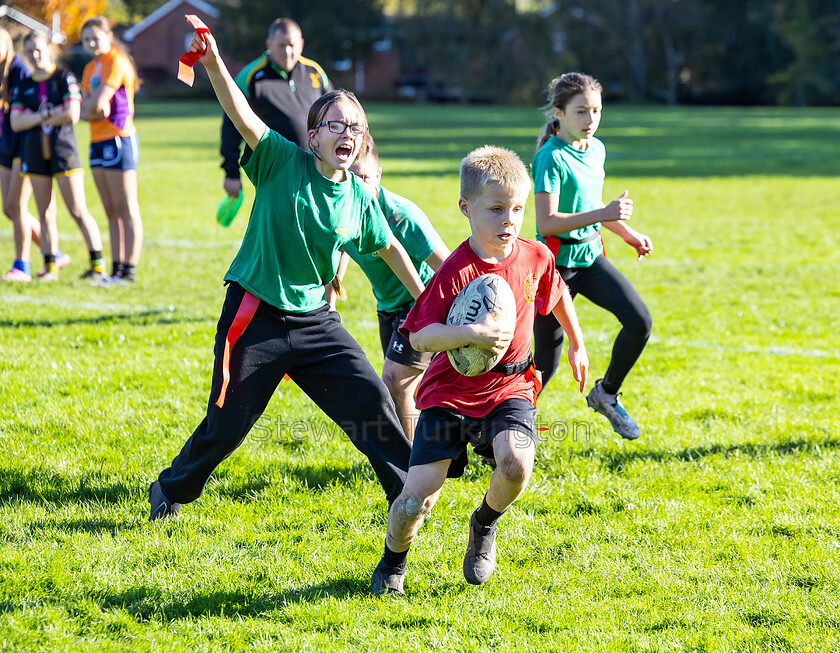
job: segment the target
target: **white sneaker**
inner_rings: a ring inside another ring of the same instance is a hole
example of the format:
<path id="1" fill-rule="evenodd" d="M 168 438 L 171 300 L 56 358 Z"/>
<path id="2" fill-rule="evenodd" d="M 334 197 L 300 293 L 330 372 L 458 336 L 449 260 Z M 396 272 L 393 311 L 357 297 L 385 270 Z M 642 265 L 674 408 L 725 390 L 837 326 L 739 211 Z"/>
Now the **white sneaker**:
<path id="1" fill-rule="evenodd" d="M 587 403 L 589 407 L 608 418 L 615 432 L 625 439 L 634 440 L 640 437 L 641 432 L 639 427 L 623 406 L 617 394 L 607 393 L 602 386 L 602 380 L 598 380 L 586 398 Z"/>

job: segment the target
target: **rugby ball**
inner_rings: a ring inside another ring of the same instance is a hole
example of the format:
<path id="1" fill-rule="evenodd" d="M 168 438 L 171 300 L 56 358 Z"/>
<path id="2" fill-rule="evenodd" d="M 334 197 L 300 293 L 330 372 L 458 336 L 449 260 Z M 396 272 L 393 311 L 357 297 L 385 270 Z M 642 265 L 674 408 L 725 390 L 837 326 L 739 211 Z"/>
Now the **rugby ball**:
<path id="1" fill-rule="evenodd" d="M 516 301 L 512 290 L 507 282 L 501 276 L 494 274 L 484 274 L 474 279 L 460 291 L 449 310 L 447 318 L 447 325 L 469 325 L 481 320 L 486 314 L 498 307 L 503 308 L 496 320 L 512 331 L 516 324 Z M 506 352 L 507 348 L 496 355 L 490 350 L 474 345 L 468 345 L 447 351 L 448 358 L 454 369 L 462 375 L 471 377 L 487 372 L 499 362 Z"/>

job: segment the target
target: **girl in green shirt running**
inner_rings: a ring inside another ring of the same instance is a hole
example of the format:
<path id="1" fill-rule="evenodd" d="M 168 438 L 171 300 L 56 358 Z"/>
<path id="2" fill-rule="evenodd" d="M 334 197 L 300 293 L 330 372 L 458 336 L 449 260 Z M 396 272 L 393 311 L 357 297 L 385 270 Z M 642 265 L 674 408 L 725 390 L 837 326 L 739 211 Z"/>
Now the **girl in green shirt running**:
<path id="1" fill-rule="evenodd" d="M 254 204 L 242 245 L 225 277 L 229 287 L 217 328 L 214 369 L 207 414 L 172 463 L 150 487 L 151 520 L 178 515 L 181 504 L 198 499 L 212 471 L 238 447 L 261 416 L 280 381 L 287 375 L 348 435 L 358 450 L 367 456 L 390 502 L 400 494 L 407 470 L 410 445 L 401 428 L 390 395 L 359 346 L 325 302 L 323 285 L 334 278 L 342 247 L 350 242 L 361 253 L 377 251 L 416 298 L 424 288 L 404 249 L 395 241 L 373 194 L 364 182 L 348 172 L 368 128 L 364 111 L 353 94 L 339 89 L 318 98 L 308 114 L 309 153 L 272 131 L 257 117 L 223 64 L 212 34 L 195 32 L 190 50 L 199 53 L 221 105 L 252 151 L 243 157 L 243 168 L 257 189 Z M 284 420 L 265 420 L 259 430 L 282 436 Z M 313 424 L 313 436 L 323 434 L 323 426 Z"/>
<path id="2" fill-rule="evenodd" d="M 600 229 L 601 225 L 619 236 L 636 251 L 639 261 L 653 250 L 651 238 L 629 227 L 626 222 L 632 215 L 633 203 L 627 191 L 607 205 L 602 202 L 605 150 L 602 142 L 594 136 L 601 118 L 601 85 L 592 77 L 579 73 L 567 73 L 553 80 L 549 90 L 549 109 L 554 117 L 543 129 L 532 164 L 538 239 L 546 243 L 556 257 L 556 264 L 573 297 L 580 294 L 614 314 L 623 325 L 613 345 L 611 360 L 603 379 L 598 380 L 587 398 L 588 405 L 608 418 L 614 430 L 625 439 L 639 438 L 640 429 L 621 403 L 618 393 L 625 378 L 641 353 L 650 335 L 652 320 L 649 312 L 637 292 L 626 278 L 604 255 Z M 543 373 L 543 388 L 556 370 L 562 353 L 563 330 L 552 315 L 537 315 L 534 327 L 535 365 Z"/>

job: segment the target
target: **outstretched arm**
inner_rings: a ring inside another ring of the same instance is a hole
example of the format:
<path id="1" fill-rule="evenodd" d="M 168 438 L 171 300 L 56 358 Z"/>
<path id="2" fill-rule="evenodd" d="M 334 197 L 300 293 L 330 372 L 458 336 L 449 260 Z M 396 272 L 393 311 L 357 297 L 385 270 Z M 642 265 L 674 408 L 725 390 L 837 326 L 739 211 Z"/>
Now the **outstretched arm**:
<path id="1" fill-rule="evenodd" d="M 450 253 L 448 249 L 445 245 L 439 245 L 424 261 L 435 271 L 439 268 L 449 255 Z"/>
<path id="2" fill-rule="evenodd" d="M 392 237 L 390 244 L 376 252 L 386 262 L 406 288 L 408 289 L 414 299 L 417 299 L 424 290 L 424 286 L 406 251 L 396 238 Z"/>
<path id="3" fill-rule="evenodd" d="M 215 40 L 211 33 L 199 34 L 196 30 L 189 48 L 190 51 L 203 53 L 199 60 L 205 67 L 212 86 L 223 109 L 247 144 L 253 149 L 258 145 L 267 128 L 264 122 L 255 114 L 241 90 L 236 84 L 222 60 Z"/>

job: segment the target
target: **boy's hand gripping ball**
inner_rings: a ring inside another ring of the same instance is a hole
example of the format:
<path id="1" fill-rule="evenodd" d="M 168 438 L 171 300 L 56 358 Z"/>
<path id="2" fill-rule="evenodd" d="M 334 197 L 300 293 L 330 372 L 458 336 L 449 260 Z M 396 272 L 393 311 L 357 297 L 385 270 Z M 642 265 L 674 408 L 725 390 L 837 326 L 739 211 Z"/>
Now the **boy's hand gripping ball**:
<path id="1" fill-rule="evenodd" d="M 516 303 L 514 295 L 508 283 L 497 274 L 484 274 L 474 279 L 460 291 L 450 308 L 447 318 L 447 325 L 466 325 L 473 324 L 498 307 L 502 309 L 497 319 L 510 331 L 514 330 L 516 323 Z M 467 345 L 446 352 L 454 369 L 463 375 L 472 377 L 489 371 L 500 361 L 507 351 L 507 347 L 496 355 L 491 350 L 475 345 Z"/>

